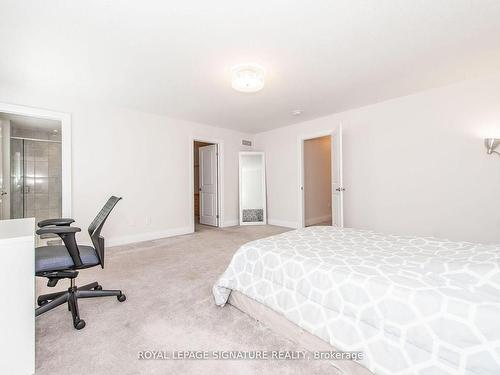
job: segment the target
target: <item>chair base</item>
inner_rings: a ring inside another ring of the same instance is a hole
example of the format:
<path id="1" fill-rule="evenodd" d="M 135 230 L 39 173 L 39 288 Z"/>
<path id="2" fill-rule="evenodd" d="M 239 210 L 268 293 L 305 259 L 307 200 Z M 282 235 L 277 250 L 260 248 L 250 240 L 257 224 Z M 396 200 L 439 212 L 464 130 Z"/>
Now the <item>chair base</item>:
<path id="1" fill-rule="evenodd" d="M 84 320 L 80 318 L 78 306 L 78 298 L 89 298 L 115 296 L 119 302 L 124 302 L 126 297 L 121 290 L 103 290 L 101 286 L 96 282 L 91 283 L 77 288 L 74 283 L 74 279 L 70 279 L 71 284 L 67 291 L 52 293 L 39 296 L 37 300 L 39 307 L 35 309 L 35 316 L 38 316 L 57 307 L 67 302 L 68 304 L 68 309 L 72 315 L 74 328 L 79 330 L 84 328 L 86 324 Z"/>

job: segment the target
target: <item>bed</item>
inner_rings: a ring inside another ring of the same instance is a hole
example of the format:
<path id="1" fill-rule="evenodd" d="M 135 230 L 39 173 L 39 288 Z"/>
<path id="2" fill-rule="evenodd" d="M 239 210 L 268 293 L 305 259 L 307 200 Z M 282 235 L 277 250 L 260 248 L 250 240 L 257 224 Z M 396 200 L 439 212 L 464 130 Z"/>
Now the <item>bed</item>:
<path id="1" fill-rule="evenodd" d="M 447 241 L 431 238 L 385 235 L 369 231 L 324 226 L 301 229 L 247 243 L 235 253 L 227 269 L 212 288 L 216 304 L 222 306 L 228 302 L 231 292 L 235 291 L 233 299 L 240 300 L 240 305 L 253 305 L 247 312 L 256 310 L 259 305 L 310 335 L 341 351 L 363 351 L 364 357 L 358 364 L 376 375 L 417 374 L 421 375 L 448 374 L 464 374 L 483 375 L 500 374 L 500 246 Z M 353 368 L 352 373 L 363 373 Z M 349 369 L 342 372 L 350 375 Z"/>

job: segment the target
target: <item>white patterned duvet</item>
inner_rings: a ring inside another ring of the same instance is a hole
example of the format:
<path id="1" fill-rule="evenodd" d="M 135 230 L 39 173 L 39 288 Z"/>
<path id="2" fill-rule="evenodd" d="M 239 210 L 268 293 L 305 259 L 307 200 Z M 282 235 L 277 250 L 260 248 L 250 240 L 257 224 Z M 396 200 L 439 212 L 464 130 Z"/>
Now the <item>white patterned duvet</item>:
<path id="1" fill-rule="evenodd" d="M 224 306 L 232 289 L 236 290 L 282 314 L 297 325 L 328 342 L 340 351 L 364 351 L 364 358 L 361 363 L 377 375 L 414 374 L 424 375 L 445 374 L 500 374 L 500 246 L 489 246 L 435 239 L 385 235 L 367 231 L 329 227 L 310 227 L 247 243 L 236 252 L 230 264 L 213 288 L 216 304 Z"/>

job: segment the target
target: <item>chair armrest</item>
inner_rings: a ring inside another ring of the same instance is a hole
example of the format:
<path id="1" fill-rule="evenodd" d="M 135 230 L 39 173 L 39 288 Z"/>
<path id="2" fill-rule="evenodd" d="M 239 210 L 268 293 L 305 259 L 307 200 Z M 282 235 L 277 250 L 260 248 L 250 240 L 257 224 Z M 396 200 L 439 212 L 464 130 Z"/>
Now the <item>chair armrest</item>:
<path id="1" fill-rule="evenodd" d="M 57 234 L 62 240 L 68 252 L 72 259 L 75 266 L 78 267 L 82 266 L 82 261 L 80 256 L 78 246 L 75 237 L 75 233 L 82 231 L 79 227 L 60 226 L 47 226 L 37 230 L 36 232 L 38 235 L 47 234 Z"/>
<path id="2" fill-rule="evenodd" d="M 47 226 L 51 225 L 60 226 L 68 226 L 72 223 L 76 221 L 70 218 L 56 218 L 54 219 L 48 219 L 40 221 L 37 225 L 41 228 Z"/>
<path id="3" fill-rule="evenodd" d="M 77 227 L 55 226 L 47 226 L 42 228 L 41 228 L 36 231 L 36 234 L 40 235 L 47 234 L 53 234 L 62 235 L 79 232 L 81 231 L 81 229 Z"/>

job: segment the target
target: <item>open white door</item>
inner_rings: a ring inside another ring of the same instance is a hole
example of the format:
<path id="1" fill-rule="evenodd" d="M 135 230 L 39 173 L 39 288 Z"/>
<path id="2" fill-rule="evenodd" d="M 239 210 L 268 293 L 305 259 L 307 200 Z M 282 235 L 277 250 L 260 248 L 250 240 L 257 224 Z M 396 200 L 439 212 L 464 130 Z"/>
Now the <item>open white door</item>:
<path id="1" fill-rule="evenodd" d="M 332 153 L 333 157 L 332 166 L 332 226 L 343 227 L 343 196 L 345 189 L 343 186 L 342 169 L 342 126 L 340 125 L 337 130 L 334 131 L 332 135 Z"/>
<path id="2" fill-rule="evenodd" d="M 215 226 L 218 226 L 218 209 L 217 194 L 218 190 L 217 165 L 217 145 L 210 145 L 199 148 L 199 200 L 200 224 Z"/>

